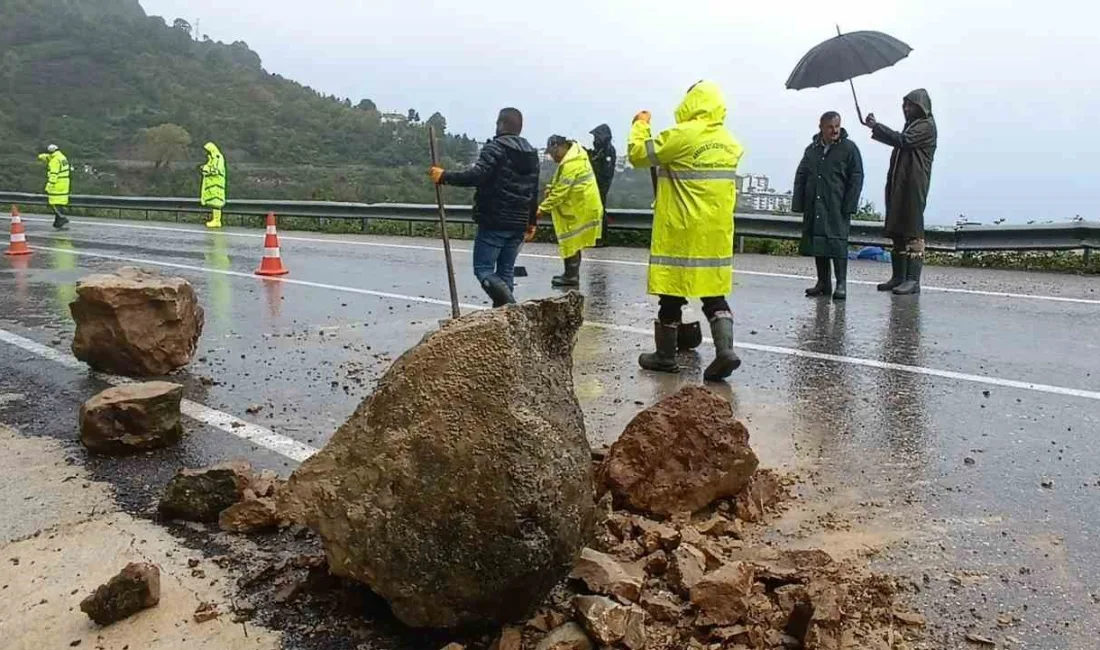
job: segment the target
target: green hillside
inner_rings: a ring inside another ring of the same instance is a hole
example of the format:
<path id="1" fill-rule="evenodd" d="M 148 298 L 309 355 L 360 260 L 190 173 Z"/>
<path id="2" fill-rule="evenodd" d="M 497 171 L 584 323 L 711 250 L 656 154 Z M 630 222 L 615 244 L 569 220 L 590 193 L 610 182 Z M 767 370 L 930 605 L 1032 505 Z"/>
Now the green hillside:
<path id="1" fill-rule="evenodd" d="M 370 99 L 355 101 L 328 96 L 264 70 L 259 56 L 243 42 L 227 43 L 194 40 L 186 22 L 146 15 L 137 0 L 0 0 L 0 189 L 39 190 L 42 175 L 33 158 L 49 143 L 56 143 L 68 154 L 76 172 L 73 184 L 75 193 L 182 194 L 198 191 L 194 165 L 203 160 L 201 145 L 209 139 L 219 143 L 230 164 L 230 197 L 277 196 L 284 198 L 362 200 L 432 200 L 431 188 L 424 180 L 428 146 L 425 124 L 383 121 Z M 443 144 L 445 160 L 468 162 L 473 158 L 476 143 L 465 137 L 446 137 Z M 427 121 L 445 129 L 445 119 L 436 113 Z M 254 166 L 265 171 L 254 179 L 247 170 Z"/>

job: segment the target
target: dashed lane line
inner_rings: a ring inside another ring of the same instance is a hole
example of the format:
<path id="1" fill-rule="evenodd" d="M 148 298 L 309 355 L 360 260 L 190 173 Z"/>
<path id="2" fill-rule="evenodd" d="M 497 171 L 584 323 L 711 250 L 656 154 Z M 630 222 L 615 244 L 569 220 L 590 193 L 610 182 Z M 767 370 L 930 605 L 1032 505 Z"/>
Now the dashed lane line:
<path id="1" fill-rule="evenodd" d="M 922 291 L 983 296 L 989 297 L 1034 300 L 1077 304 L 1100 305 L 1100 299 L 1091 299 L 1035 294 L 1028 294 L 922 285 Z M 431 246 L 330 238 L 305 237 L 293 235 L 280 235 L 280 240 L 310 243 L 328 244 L 337 243 L 347 245 L 435 252 L 442 252 L 443 248 Z M 200 234 L 208 231 L 186 228 L 146 225 L 129 222 L 119 223 L 100 221 L 71 220 L 71 224 L 178 233 Z M 735 269 L 736 274 L 763 277 L 798 280 L 814 280 L 814 277 L 796 274 Z M 594 257 L 588 256 L 585 262 L 636 267 L 648 267 L 648 262 Z M 532 253 L 520 253 L 522 258 L 560 261 L 560 256 Z M 264 234 L 223 231 L 224 235 L 241 238 L 263 239 Z M 873 286 L 878 282 L 848 279 L 849 284 Z M 23 217 L 24 221 L 50 223 L 49 219 Z M 472 254 L 470 249 L 451 247 L 453 253 Z M 40 233 L 27 233 L 37 237 Z"/>
<path id="2" fill-rule="evenodd" d="M 190 400 L 184 399 L 181 404 L 181 413 L 192 419 L 279 454 L 297 462 L 303 462 L 318 451 L 317 449 L 252 423 L 247 422 L 229 414 Z M 0 341 L 4 342 L 48 360 L 58 363 L 70 369 L 84 372 L 89 370 L 86 365 L 71 355 L 0 328 Z M 104 373 L 93 373 L 95 377 L 109 384 L 116 386 L 133 383 L 133 380 Z"/>
<path id="3" fill-rule="evenodd" d="M 1100 392 L 1088 390 L 924 367 L 775 346 L 738 342 L 735 347 L 745 350 L 837 363 L 994 386 L 1100 401 Z M 253 274 L 236 271 L 214 269 L 184 264 L 118 256 L 74 250 L 45 247 L 36 247 L 41 250 L 140 264 L 144 264 L 186 270 L 201 273 L 213 273 L 262 281 L 276 281 L 288 284 L 357 294 L 414 303 L 450 306 L 450 301 L 420 296 L 416 296 L 286 278 L 261 278 Z M 652 330 L 618 324 L 587 321 L 586 326 L 632 334 L 651 336 Z M 484 310 L 485 306 L 462 303 L 461 307 L 468 310 Z"/>

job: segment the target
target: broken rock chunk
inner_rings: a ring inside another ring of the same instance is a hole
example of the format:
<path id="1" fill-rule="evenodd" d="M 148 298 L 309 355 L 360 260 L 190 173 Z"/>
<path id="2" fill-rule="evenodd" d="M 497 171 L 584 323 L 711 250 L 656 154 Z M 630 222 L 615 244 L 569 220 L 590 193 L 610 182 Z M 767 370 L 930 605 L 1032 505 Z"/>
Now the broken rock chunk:
<path id="1" fill-rule="evenodd" d="M 133 615 L 142 610 L 156 606 L 160 599 L 160 574 L 158 566 L 148 563 L 130 563 L 117 575 L 81 602 L 80 609 L 99 625 L 108 625 Z"/>
<path id="2" fill-rule="evenodd" d="M 702 387 L 687 387 L 637 415 L 611 449 L 605 463 L 607 484 L 617 500 L 632 509 L 663 515 L 698 511 L 718 499 L 735 496 L 747 485 L 759 462 L 748 443 L 749 435 L 744 425 L 735 419 L 728 401 Z"/>
<path id="3" fill-rule="evenodd" d="M 684 543 L 677 547 L 672 553 L 672 557 L 669 568 L 669 583 L 683 594 L 688 594 L 693 587 L 702 579 L 706 572 L 707 560 L 702 551 L 692 545 Z"/>
<path id="4" fill-rule="evenodd" d="M 233 461 L 202 469 L 182 469 L 170 481 L 159 504 L 159 510 L 164 517 L 200 522 L 217 522 L 222 511 L 242 500 L 246 489 L 250 486 L 253 475 L 251 465 L 241 461 Z"/>
<path id="5" fill-rule="evenodd" d="M 749 609 L 749 603 L 753 590 L 753 572 L 751 566 L 745 563 L 738 562 L 729 564 L 704 576 L 690 590 L 692 604 L 700 611 L 695 625 L 704 626 L 730 626 L 740 623 Z"/>
<path id="6" fill-rule="evenodd" d="M 536 646 L 536 650 L 593 650 L 594 646 L 582 627 L 578 623 L 570 622 L 552 631 Z"/>
<path id="7" fill-rule="evenodd" d="M 279 522 L 275 501 L 268 497 L 260 497 L 256 498 L 247 498 L 243 501 L 233 504 L 221 512 L 218 518 L 219 526 L 223 531 L 246 534 L 260 532 L 277 527 Z"/>
<path id="8" fill-rule="evenodd" d="M 743 521 L 752 522 L 760 521 L 767 510 L 774 507 L 788 495 L 778 476 L 772 470 L 759 470 L 753 474 L 749 482 L 736 497 L 735 504 L 736 516 Z"/>
<path id="9" fill-rule="evenodd" d="M 81 406 L 79 416 L 81 442 L 91 451 L 103 453 L 127 453 L 160 448 L 177 443 L 182 435 L 182 429 L 180 408 L 183 395 L 183 385 L 159 381 L 123 385 L 110 388 L 96 395 Z"/>
<path id="10" fill-rule="evenodd" d="M 618 597 L 631 602 L 636 602 L 639 598 L 645 575 L 635 566 L 623 564 L 611 556 L 589 548 L 584 548 L 578 561 L 570 574 L 571 578 L 583 581 L 590 590 L 598 594 Z"/>

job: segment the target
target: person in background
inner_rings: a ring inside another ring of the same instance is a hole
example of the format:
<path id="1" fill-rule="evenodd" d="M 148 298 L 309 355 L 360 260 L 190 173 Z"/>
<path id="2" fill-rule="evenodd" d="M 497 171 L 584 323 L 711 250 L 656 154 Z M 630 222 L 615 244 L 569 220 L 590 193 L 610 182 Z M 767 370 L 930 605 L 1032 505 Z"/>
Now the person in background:
<path id="1" fill-rule="evenodd" d="M 610 127 L 606 124 L 600 124 L 589 133 L 594 136 L 593 149 L 586 150 L 595 173 L 601 204 L 603 206 L 601 234 L 596 245 L 601 247 L 605 245 L 608 233 L 607 198 L 616 171 L 617 153 L 612 141 L 612 133 Z"/>
<path id="2" fill-rule="evenodd" d="M 635 116 L 628 142 L 629 161 L 636 167 L 659 166 L 648 274 L 648 293 L 659 296 L 659 313 L 654 325 L 655 352 L 641 354 L 638 362 L 643 369 L 674 373 L 680 371 L 676 356 L 683 308 L 689 298 L 700 298 L 711 330 L 717 356 L 704 371 L 705 381 L 725 381 L 742 363 L 733 348 L 733 315 L 725 296 L 732 290 L 733 270 L 734 214 L 736 203 L 736 171 L 744 149 L 724 126 L 727 114 L 726 102 L 717 84 L 702 80 L 691 87 L 675 112 L 676 125 L 654 137 L 650 125 L 651 113 L 643 110 Z"/>
<path id="3" fill-rule="evenodd" d="M 836 112 L 830 111 L 821 116 L 819 130 L 805 151 L 795 176 L 793 192 L 793 211 L 803 213 L 803 230 L 800 245 L 800 255 L 815 257 L 818 284 L 804 292 L 810 297 L 827 296 L 831 291 L 833 300 L 846 300 L 846 287 L 848 240 L 851 220 L 858 210 L 864 177 L 863 165 L 859 149 L 841 126 L 841 116 Z M 836 276 L 836 290 L 832 290 L 830 274 L 830 259 Z"/>
<path id="4" fill-rule="evenodd" d="M 873 139 L 893 147 L 887 180 L 885 197 L 886 209 L 884 233 L 893 240 L 893 273 L 890 281 L 877 285 L 878 291 L 892 291 L 895 295 L 919 294 L 925 246 L 924 212 L 927 203 L 933 162 L 937 146 L 937 129 L 928 92 L 919 88 L 905 96 L 902 107 L 906 122 L 902 131 L 897 132 L 878 122 L 873 114 L 867 114 L 865 125 L 871 129 Z"/>
<path id="5" fill-rule="evenodd" d="M 582 250 L 595 245 L 601 233 L 603 208 L 596 176 L 586 151 L 577 143 L 559 135 L 553 135 L 548 139 L 547 152 L 558 165 L 545 198 L 538 209 L 539 217 L 550 213 L 565 269 L 563 274 L 552 278 L 552 285 L 556 287 L 576 287 L 580 285 L 579 276 Z"/>
<path id="6" fill-rule="evenodd" d="M 211 219 L 205 224 L 207 228 L 217 229 L 222 227 L 221 219 L 222 211 L 226 201 L 227 175 L 226 162 L 219 148 L 213 142 L 208 142 L 204 145 L 204 149 L 207 153 L 207 162 L 199 167 L 202 174 L 201 201 L 202 206 L 211 209 Z"/>
<path id="7" fill-rule="evenodd" d="M 55 216 L 53 227 L 57 229 L 62 229 L 70 222 L 62 213 L 61 208 L 69 204 L 71 169 L 67 158 L 57 145 L 51 143 L 47 148 L 47 153 L 38 154 L 38 159 L 46 164 L 47 170 L 47 179 L 45 187 L 48 203 Z"/>
<path id="8" fill-rule="evenodd" d="M 436 184 L 475 187 L 473 217 L 477 225 L 473 256 L 473 271 L 495 308 L 513 302 L 515 262 L 524 241 L 534 237 L 537 219 L 540 161 L 537 151 L 521 135 L 523 124 L 522 113 L 513 107 L 500 110 L 496 125 L 496 136 L 483 147 L 476 163 L 468 170 L 460 172 L 447 172 L 442 167 L 432 166 L 428 174 Z"/>

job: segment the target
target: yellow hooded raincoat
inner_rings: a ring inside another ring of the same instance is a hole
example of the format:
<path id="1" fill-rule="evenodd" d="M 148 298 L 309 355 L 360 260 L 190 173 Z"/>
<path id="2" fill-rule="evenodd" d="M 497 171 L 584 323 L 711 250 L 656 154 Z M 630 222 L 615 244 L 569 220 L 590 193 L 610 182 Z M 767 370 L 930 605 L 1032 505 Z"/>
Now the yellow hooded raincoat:
<path id="1" fill-rule="evenodd" d="M 70 165 L 66 157 L 59 149 L 51 153 L 38 154 L 38 158 L 47 165 L 47 181 L 45 187 L 49 205 L 65 206 L 69 204 L 70 185 L 71 173 Z"/>
<path id="2" fill-rule="evenodd" d="M 593 169 L 587 153 L 579 143 L 573 143 L 557 169 L 546 197 L 538 209 L 542 212 L 551 214 L 562 259 L 571 257 L 583 249 L 593 247 L 601 236 L 603 207 Z"/>
<path id="3" fill-rule="evenodd" d="M 727 110 L 721 91 L 713 82 L 701 81 L 690 89 L 675 113 L 676 125 L 653 138 L 649 124 L 642 121 L 633 123 L 628 142 L 629 161 L 636 167 L 660 166 L 648 272 L 648 290 L 649 294 L 696 298 L 725 296 L 731 291 L 736 194 L 735 173 L 744 149 L 724 126 Z"/>
<path id="4" fill-rule="evenodd" d="M 226 200 L 226 165 L 223 155 L 214 143 L 208 142 L 203 146 L 208 155 L 207 161 L 202 167 L 201 206 L 210 208 L 219 209 L 224 207 Z"/>

